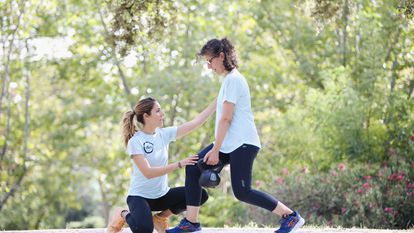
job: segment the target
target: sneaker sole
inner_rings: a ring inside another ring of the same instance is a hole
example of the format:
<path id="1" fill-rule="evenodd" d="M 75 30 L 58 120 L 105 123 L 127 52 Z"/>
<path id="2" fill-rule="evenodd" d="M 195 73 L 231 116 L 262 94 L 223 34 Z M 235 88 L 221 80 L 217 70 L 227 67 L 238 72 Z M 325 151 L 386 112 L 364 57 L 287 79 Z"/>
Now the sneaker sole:
<path id="1" fill-rule="evenodd" d="M 200 230 L 198 231 L 188 232 L 191 233 L 202 233 L 204 231 Z"/>
<path id="2" fill-rule="evenodd" d="M 305 224 L 305 220 L 301 217 L 296 225 L 292 228 L 291 232 L 295 231 L 301 227 Z"/>

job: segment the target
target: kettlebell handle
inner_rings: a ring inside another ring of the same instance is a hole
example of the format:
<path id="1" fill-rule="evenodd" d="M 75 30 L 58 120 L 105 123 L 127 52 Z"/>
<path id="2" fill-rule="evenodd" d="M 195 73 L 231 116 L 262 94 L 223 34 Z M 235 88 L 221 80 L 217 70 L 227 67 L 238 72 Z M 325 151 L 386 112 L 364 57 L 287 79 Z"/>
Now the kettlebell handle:
<path id="1" fill-rule="evenodd" d="M 219 162 L 215 165 L 209 165 L 204 162 L 203 158 L 201 158 L 197 163 L 199 168 L 203 171 L 209 169 L 211 169 L 219 173 L 220 173 L 224 166 L 225 166 L 223 162 L 220 159 Z"/>

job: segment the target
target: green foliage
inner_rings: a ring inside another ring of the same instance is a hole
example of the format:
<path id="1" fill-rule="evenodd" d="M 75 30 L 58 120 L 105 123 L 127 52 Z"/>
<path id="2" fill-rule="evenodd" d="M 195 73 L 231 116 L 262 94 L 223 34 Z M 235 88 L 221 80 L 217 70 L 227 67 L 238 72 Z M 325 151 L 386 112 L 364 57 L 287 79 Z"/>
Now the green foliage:
<path id="1" fill-rule="evenodd" d="M 380 165 L 376 164 L 356 165 L 340 163 L 332 165 L 330 172 L 324 173 L 307 173 L 303 171 L 294 171 L 288 176 L 284 176 L 282 181 L 273 194 L 288 199 L 293 208 L 299 209 L 309 224 L 350 227 L 355 226 L 370 228 L 401 228 L 406 229 L 411 228 L 414 224 L 412 217 L 414 213 L 414 177 L 413 168 L 414 164 L 405 158 L 391 152 L 391 154 L 388 161 Z"/>
<path id="2" fill-rule="evenodd" d="M 76 227 L 104 227 L 110 208 L 116 205 L 124 205 L 131 171 L 130 160 L 125 152 L 120 135 L 120 119 L 141 97 L 152 96 L 159 100 L 166 115 L 165 126 L 180 124 L 192 118 L 216 97 L 221 79 L 212 74 L 195 55 L 207 39 L 227 37 L 235 44 L 240 60 L 240 70 L 249 82 L 252 98 L 252 106 L 263 147 L 254 165 L 253 187 L 273 193 L 283 202 L 308 214 L 307 221 L 316 224 L 328 223 L 345 226 L 406 228 L 413 224 L 406 216 L 412 216 L 412 196 L 408 197 L 407 185 L 413 182 L 411 163 L 414 159 L 414 125 L 413 78 L 414 56 L 412 6 L 410 1 L 378 1 L 356 0 L 330 1 L 216 1 L 196 0 L 174 1 L 46 1 L 0 1 L 1 84 L 0 109 L 0 229 L 34 229 Z M 241 226 L 253 219 L 260 225 L 274 225 L 276 217 L 256 207 L 238 202 L 231 193 L 229 176 L 225 173 L 220 189 L 210 190 L 210 199 L 201 210 L 201 220 L 205 226 Z M 210 120 L 196 132 L 172 144 L 169 158 L 172 162 L 194 153 L 214 139 L 214 121 Z M 183 185 L 185 177 L 184 170 L 169 174 L 171 186 Z M 404 173 L 404 179 L 397 181 L 379 177 L 380 170 L 388 175 Z M 334 165 L 346 163 L 349 169 L 333 177 Z M 41 41 L 63 43 L 55 46 L 43 43 L 45 49 L 39 49 Z M 398 195 L 389 196 L 385 185 L 393 188 Z M 25 101 L 27 92 L 29 99 L 27 119 Z M 57 51 L 68 45 L 65 56 Z M 366 182 L 369 186 L 361 193 L 357 192 Z M 368 213 L 371 223 L 361 217 Z M 390 153 L 401 157 L 399 163 Z M 357 201 L 361 208 L 356 208 L 352 201 Z M 321 204 L 318 208 L 312 207 L 313 202 Z M 302 178 L 299 183 L 292 182 L 297 177 Z M 348 197 L 331 193 L 343 194 L 347 189 Z M 297 192 L 301 187 L 308 192 Z M 372 203 L 379 208 L 369 208 Z M 224 217 L 216 218 L 218 212 Z"/>
<path id="3" fill-rule="evenodd" d="M 92 216 L 86 218 L 82 221 L 79 221 L 69 222 L 66 227 L 70 229 L 74 229 L 91 228 L 103 228 L 105 225 L 104 219 L 102 217 L 98 216 Z"/>
<path id="4" fill-rule="evenodd" d="M 175 7 L 173 1 L 154 1 L 156 0 L 146 1 L 123 0 L 121 1 L 107 1 L 109 6 L 114 13 L 110 40 L 119 50 L 119 53 L 124 57 L 132 47 L 144 41 L 148 43 L 155 40 L 156 41 L 163 38 L 165 32 L 169 27 L 173 25 L 174 19 L 176 15 Z"/>
<path id="5" fill-rule="evenodd" d="M 238 223 L 247 222 L 249 217 L 246 214 L 246 206 L 241 203 L 231 195 L 222 195 L 222 190 L 218 189 L 213 189 L 209 191 L 209 199 L 207 203 L 202 207 L 200 215 L 200 219 L 203 219 L 203 226 L 210 227 L 216 227 L 233 226 Z M 221 216 L 218 219 L 217 216 Z"/>

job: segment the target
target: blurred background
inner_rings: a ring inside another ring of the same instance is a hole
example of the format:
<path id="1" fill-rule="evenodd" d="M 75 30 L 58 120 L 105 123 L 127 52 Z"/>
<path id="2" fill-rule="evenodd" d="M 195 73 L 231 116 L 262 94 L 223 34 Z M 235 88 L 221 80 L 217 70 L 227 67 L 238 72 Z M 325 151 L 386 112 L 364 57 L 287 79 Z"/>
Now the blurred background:
<path id="1" fill-rule="evenodd" d="M 414 29 L 412 0 L 251 0 L 230 1 L 214 0 L 147 1 L 1 0 L 0 71 L 1 82 L 0 115 L 0 230 L 25 229 L 105 227 L 111 207 L 118 205 L 124 206 L 131 172 L 130 160 L 123 147 L 120 128 L 121 116 L 141 98 L 151 96 L 158 99 L 166 114 L 165 126 L 180 124 L 197 115 L 218 93 L 221 78 L 208 71 L 204 61 L 196 58 L 196 53 L 209 39 L 227 37 L 235 45 L 240 60 L 239 69 L 246 77 L 251 90 L 252 106 L 263 147 L 255 161 L 252 186 L 269 193 L 303 214 L 309 225 L 408 229 L 414 225 Z M 222 171 L 222 182 L 218 188 L 209 190 L 210 199 L 201 210 L 201 221 L 205 227 L 240 226 L 277 226 L 278 218 L 266 211 L 240 202 L 233 197 L 228 168 Z M 170 148 L 170 161 L 174 162 L 196 152 L 211 142 L 214 135 L 214 119 L 189 136 L 172 144 Z M 184 185 L 185 170 L 178 170 L 169 175 L 171 186 Z M 176 223 L 182 217 L 173 217 L 172 224 Z"/>

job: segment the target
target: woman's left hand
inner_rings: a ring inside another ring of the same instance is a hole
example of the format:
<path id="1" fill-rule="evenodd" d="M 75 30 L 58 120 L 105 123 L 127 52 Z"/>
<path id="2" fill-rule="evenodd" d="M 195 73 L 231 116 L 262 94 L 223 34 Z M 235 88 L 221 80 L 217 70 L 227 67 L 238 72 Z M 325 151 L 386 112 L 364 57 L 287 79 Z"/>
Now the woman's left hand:
<path id="1" fill-rule="evenodd" d="M 197 163 L 198 159 L 198 155 L 190 155 L 190 156 L 184 159 L 179 162 L 182 167 L 184 167 L 188 165 L 195 165 Z"/>
<path id="2" fill-rule="evenodd" d="M 211 150 L 206 154 L 204 158 L 204 162 L 209 165 L 214 165 L 218 164 L 219 160 L 219 151 L 213 150 L 213 149 Z"/>

